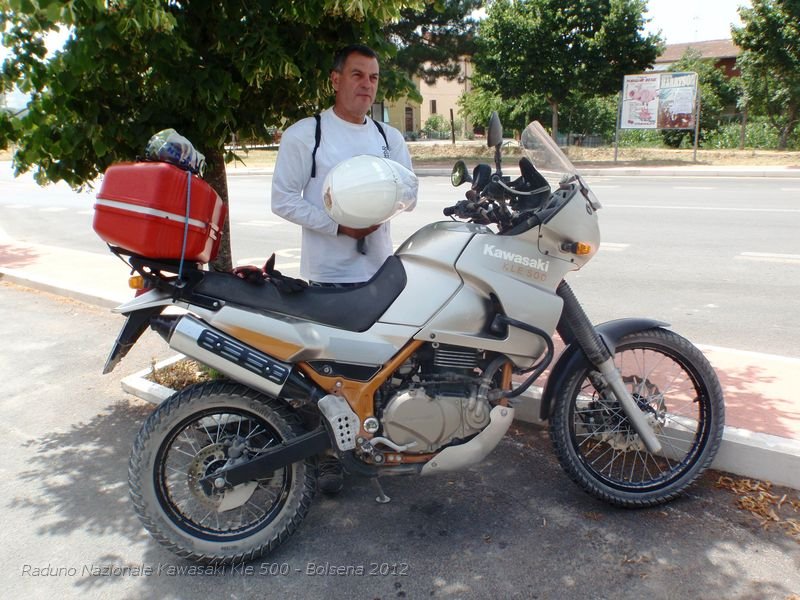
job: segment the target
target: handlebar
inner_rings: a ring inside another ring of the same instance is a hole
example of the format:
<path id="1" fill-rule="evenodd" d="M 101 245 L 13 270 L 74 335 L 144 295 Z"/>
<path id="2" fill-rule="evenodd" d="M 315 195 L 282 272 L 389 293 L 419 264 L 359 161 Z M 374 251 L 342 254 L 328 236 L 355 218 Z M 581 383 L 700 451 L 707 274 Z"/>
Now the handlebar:
<path id="1" fill-rule="evenodd" d="M 521 176 L 513 181 L 496 173 L 489 179 L 482 177 L 465 194 L 466 198 L 449 207 L 443 209 L 444 216 L 461 219 L 480 224 L 497 224 L 501 235 L 515 235 L 547 222 L 581 186 L 579 178 L 564 179 L 553 195 L 547 181 L 526 158 L 520 161 Z M 485 174 L 485 169 L 478 169 L 489 165 L 480 165 L 475 169 L 475 173 Z"/>

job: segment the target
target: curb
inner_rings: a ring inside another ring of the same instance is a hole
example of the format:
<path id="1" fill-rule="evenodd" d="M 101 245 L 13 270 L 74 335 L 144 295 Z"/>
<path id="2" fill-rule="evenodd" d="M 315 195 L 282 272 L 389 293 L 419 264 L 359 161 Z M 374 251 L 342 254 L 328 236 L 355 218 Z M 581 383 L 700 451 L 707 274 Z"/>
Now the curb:
<path id="1" fill-rule="evenodd" d="M 19 275 L 14 270 L 0 267 L 0 281 L 8 281 L 23 286 L 32 288 L 63 297 L 72 299 L 103 308 L 116 308 L 121 302 L 110 299 L 106 297 L 101 293 L 86 293 L 69 289 L 59 284 L 50 282 L 27 273 Z"/>
<path id="2" fill-rule="evenodd" d="M 739 476 L 769 481 L 774 484 L 800 490 L 800 441 L 726 426 L 718 453 L 711 465 L 712 469 L 731 473 Z M 141 399 L 154 404 L 159 404 L 173 394 L 175 391 L 145 379 L 153 370 L 146 369 L 122 379 L 123 390 Z M 547 422 L 538 418 L 542 387 L 533 387 L 522 394 L 523 401 L 515 407 L 516 419 L 543 428 L 547 428 Z M 180 353 L 156 364 L 155 369 L 164 368 L 184 358 Z"/>
<path id="3" fill-rule="evenodd" d="M 121 381 L 121 386 L 124 391 L 153 404 L 159 404 L 175 393 L 175 390 L 146 379 L 155 370 L 159 370 L 167 367 L 185 358 L 181 353 L 156 363 L 152 368 L 145 369 L 125 377 Z"/>

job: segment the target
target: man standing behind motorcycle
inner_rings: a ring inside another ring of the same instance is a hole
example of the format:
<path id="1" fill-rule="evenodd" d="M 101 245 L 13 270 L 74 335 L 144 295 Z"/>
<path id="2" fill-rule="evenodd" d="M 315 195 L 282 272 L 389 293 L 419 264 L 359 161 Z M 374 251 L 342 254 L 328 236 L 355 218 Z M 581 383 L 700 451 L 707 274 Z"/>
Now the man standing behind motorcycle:
<path id="1" fill-rule="evenodd" d="M 337 224 L 324 210 L 322 196 L 323 183 L 328 172 L 340 162 L 358 155 L 372 155 L 391 159 L 412 170 L 410 155 L 402 133 L 387 124 L 380 124 L 368 117 L 376 97 L 379 79 L 378 55 L 366 45 L 351 45 L 336 51 L 330 77 L 335 94 L 334 106 L 313 117 L 302 119 L 286 129 L 282 136 L 272 182 L 271 205 L 273 213 L 302 227 L 301 258 L 300 274 L 313 286 L 344 287 L 358 285 L 369 280 L 393 252 L 389 222 L 361 229 L 356 229 Z M 337 460 L 330 457 L 320 462 L 319 488 L 328 493 L 336 493 L 342 488 L 342 472 Z M 415 199 L 406 210 L 414 209 Z"/>

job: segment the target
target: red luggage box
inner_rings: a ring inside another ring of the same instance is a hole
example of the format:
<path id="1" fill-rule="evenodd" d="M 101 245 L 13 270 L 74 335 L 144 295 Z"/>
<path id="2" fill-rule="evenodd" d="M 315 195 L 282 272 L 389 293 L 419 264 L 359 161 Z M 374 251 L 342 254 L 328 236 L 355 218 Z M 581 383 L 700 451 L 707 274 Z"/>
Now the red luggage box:
<path id="1" fill-rule="evenodd" d="M 187 172 L 171 164 L 162 162 L 138 162 L 112 165 L 106 172 L 96 197 L 93 228 L 105 242 L 139 255 L 156 259 L 180 259 L 183 246 L 187 197 Z M 221 239 L 221 232 L 227 210 L 214 189 L 196 175 L 192 175 L 189 221 L 184 260 L 207 263 L 216 257 Z"/>

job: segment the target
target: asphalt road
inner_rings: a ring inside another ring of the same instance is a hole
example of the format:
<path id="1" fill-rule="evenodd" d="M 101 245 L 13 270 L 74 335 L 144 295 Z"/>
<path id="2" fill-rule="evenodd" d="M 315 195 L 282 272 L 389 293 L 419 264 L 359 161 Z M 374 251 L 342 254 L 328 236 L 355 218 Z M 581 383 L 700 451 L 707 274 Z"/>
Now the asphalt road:
<path id="1" fill-rule="evenodd" d="M 670 322 L 675 330 L 698 343 L 800 358 L 800 311 L 796 310 L 800 287 L 800 179 L 783 178 L 665 177 L 622 177 L 592 177 L 588 179 L 604 206 L 600 214 L 603 243 L 597 257 L 570 280 L 590 317 L 597 322 L 625 316 L 655 317 Z M 27 175 L 14 180 L 9 171 L 1 171 L 0 225 L 12 239 L 105 253 L 107 249 L 91 229 L 93 193 L 75 193 L 62 184 L 39 189 Z M 277 255 L 279 271 L 295 276 L 299 268 L 300 229 L 281 220 L 268 211 L 269 175 L 234 175 L 229 177 L 233 256 L 239 264 L 261 264 L 274 251 Z M 441 210 L 463 196 L 444 176 L 422 176 L 418 209 L 399 216 L 392 222 L 394 239 L 399 243 L 424 224 L 442 219 Z"/>
<path id="2" fill-rule="evenodd" d="M 736 496 L 715 486 L 719 473 L 709 473 L 682 498 L 664 507 L 635 511 L 614 509 L 587 496 L 566 478 L 553 458 L 545 431 L 517 425 L 483 464 L 464 472 L 423 479 L 390 478 L 384 485 L 393 502 L 381 506 L 369 481 L 349 478 L 342 494 L 334 498 L 318 497 L 298 531 L 274 554 L 243 569 L 191 576 L 189 566 L 153 542 L 138 523 L 127 496 L 126 472 L 129 449 L 139 425 L 153 407 L 120 392 L 119 378 L 168 350 L 158 337 L 150 331 L 114 373 L 103 377 L 99 372 L 122 319 L 102 309 L 0 281 L 0 351 L 2 470 L 3 542 L 0 546 L 0 587 L 7 598 L 365 598 L 517 598 L 562 599 L 673 598 L 790 599 L 800 594 L 800 546 L 779 523 L 763 529 L 758 518 L 736 506 Z M 775 494 L 797 499 L 797 491 L 774 488 Z"/>

